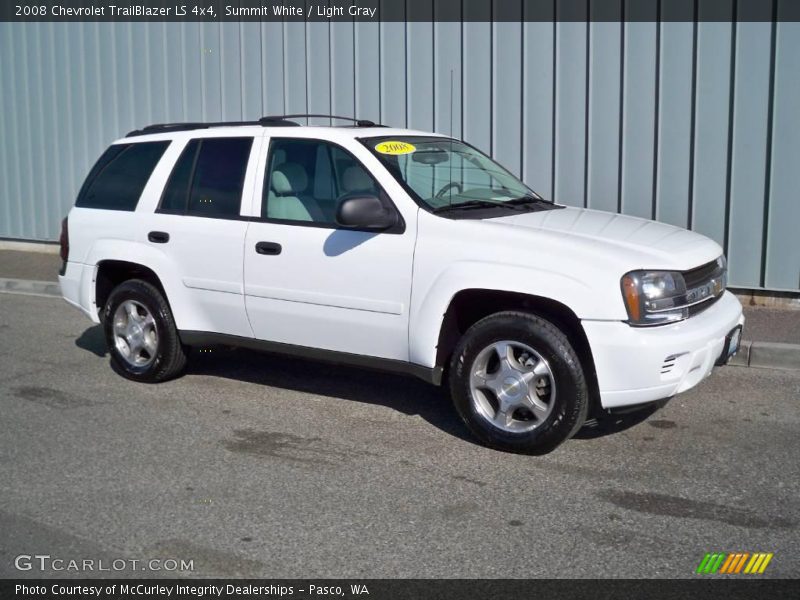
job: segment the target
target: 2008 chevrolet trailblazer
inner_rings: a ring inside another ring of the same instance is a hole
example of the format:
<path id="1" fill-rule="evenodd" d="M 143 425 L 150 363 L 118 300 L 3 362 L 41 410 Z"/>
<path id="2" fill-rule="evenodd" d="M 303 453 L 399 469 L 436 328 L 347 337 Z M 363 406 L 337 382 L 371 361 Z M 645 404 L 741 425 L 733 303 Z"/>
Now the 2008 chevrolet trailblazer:
<path id="1" fill-rule="evenodd" d="M 133 380 L 157 383 L 182 373 L 190 346 L 217 344 L 248 347 L 410 373 L 437 385 L 446 382 L 460 417 L 484 444 L 507 450 L 532 453 L 547 452 L 572 435 L 592 412 L 658 401 L 693 387 L 737 350 L 744 320 L 738 299 L 726 290 L 726 264 L 720 246 L 700 234 L 639 218 L 562 206 L 545 200 L 496 163 L 466 143 L 438 135 L 377 126 L 360 120 L 352 127 L 298 127 L 291 115 L 244 123 L 169 124 L 145 127 L 112 144 L 93 167 L 62 227 L 62 294 L 95 322 L 103 324 L 112 362 L 118 371 Z"/>

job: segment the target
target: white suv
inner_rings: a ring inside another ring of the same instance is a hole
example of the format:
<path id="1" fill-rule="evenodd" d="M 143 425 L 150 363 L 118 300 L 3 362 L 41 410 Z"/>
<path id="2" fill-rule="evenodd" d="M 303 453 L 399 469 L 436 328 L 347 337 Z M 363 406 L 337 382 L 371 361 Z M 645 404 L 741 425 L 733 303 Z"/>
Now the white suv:
<path id="1" fill-rule="evenodd" d="M 150 126 L 114 143 L 95 164 L 63 226 L 61 287 L 64 298 L 104 327 L 113 366 L 131 380 L 154 382 L 178 376 L 186 364 L 188 347 L 216 344 L 253 348 L 413 374 L 437 385 L 446 382 L 459 415 L 482 443 L 512 452 L 545 453 L 572 435 L 590 414 L 662 400 L 693 387 L 737 350 L 744 319 L 739 301 L 726 289 L 726 265 L 720 246 L 700 234 L 638 218 L 559 205 L 540 197 L 508 171 L 466 143 L 436 134 L 381 127 L 362 120 L 349 127 L 296 126 L 293 115 L 243 123 L 199 123 Z"/>

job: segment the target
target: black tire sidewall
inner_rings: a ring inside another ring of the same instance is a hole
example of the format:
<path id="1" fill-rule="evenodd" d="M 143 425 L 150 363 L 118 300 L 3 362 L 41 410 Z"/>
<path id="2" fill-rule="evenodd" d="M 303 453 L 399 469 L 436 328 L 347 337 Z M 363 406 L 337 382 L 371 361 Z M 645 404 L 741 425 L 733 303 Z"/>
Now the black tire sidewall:
<path id="1" fill-rule="evenodd" d="M 116 372 L 130 379 L 142 382 L 152 382 L 160 380 L 160 376 L 168 367 L 167 363 L 174 353 L 174 345 L 179 342 L 168 305 L 157 289 L 149 283 L 138 280 L 131 280 L 117 286 L 110 294 L 104 310 L 104 332 L 112 366 Z M 158 340 L 158 346 L 155 360 L 146 366 L 136 367 L 127 362 L 116 347 L 113 330 L 113 319 L 119 305 L 128 300 L 133 300 L 143 305 L 154 318 Z"/>
<path id="2" fill-rule="evenodd" d="M 476 437 L 488 446 L 507 451 L 530 454 L 542 454 L 550 451 L 574 434 L 585 419 L 588 408 L 588 391 L 580 361 L 565 335 L 550 322 L 530 314 L 522 313 L 499 313 L 479 321 L 463 336 L 453 355 L 450 368 L 450 384 L 452 400 L 461 418 Z M 549 365 L 554 379 L 556 394 L 554 409 L 545 421 L 530 432 L 516 433 L 502 431 L 488 422 L 477 411 L 472 400 L 470 388 L 470 370 L 479 353 L 490 344 L 503 340 L 518 341 L 531 347 L 543 357 Z"/>

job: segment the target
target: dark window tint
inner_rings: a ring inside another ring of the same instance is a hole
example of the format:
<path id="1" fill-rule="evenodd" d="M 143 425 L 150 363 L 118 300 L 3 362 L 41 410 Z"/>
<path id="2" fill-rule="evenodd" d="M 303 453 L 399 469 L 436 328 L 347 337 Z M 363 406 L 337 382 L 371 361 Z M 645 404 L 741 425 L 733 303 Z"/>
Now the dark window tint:
<path id="1" fill-rule="evenodd" d="M 92 170 L 83 187 L 76 203 L 78 207 L 133 211 L 152 172 L 168 146 L 169 141 L 162 142 L 146 142 L 131 144 L 123 144 L 111 146 L 98 161 Z"/>
<path id="2" fill-rule="evenodd" d="M 378 184 L 360 162 L 348 152 L 337 146 L 324 141 L 294 139 L 278 140 L 271 141 L 270 155 L 262 203 L 262 217 L 279 220 L 296 221 L 306 221 L 335 226 L 335 217 L 338 205 L 347 195 L 368 194 L 383 197 Z"/>
<path id="3" fill-rule="evenodd" d="M 165 188 L 159 208 L 159 212 L 186 214 L 199 216 L 218 217 L 237 216 L 240 212 L 242 189 L 253 138 L 247 137 L 234 138 L 207 138 L 190 140 L 175 165 Z"/>
<path id="4" fill-rule="evenodd" d="M 217 217 L 234 216 L 239 215 L 244 179 L 253 139 L 249 137 L 239 137 L 237 138 L 208 138 L 201 140 L 198 154 L 196 159 L 187 213 L 191 215 Z"/>
<path id="5" fill-rule="evenodd" d="M 160 212 L 177 213 L 183 214 L 186 210 L 187 202 L 190 192 L 190 183 L 198 148 L 200 144 L 200 140 L 192 140 L 187 145 L 176 163 L 163 194 L 159 210 Z"/>

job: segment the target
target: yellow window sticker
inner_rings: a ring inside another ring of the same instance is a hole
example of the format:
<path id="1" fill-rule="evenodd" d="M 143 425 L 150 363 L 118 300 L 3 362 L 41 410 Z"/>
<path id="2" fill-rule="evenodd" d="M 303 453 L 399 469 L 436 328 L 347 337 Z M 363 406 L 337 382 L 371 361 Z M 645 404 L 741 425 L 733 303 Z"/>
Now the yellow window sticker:
<path id="1" fill-rule="evenodd" d="M 375 146 L 375 150 L 381 154 L 392 155 L 402 155 L 412 153 L 416 150 L 415 146 L 409 143 L 400 141 L 386 141 L 380 143 Z"/>

